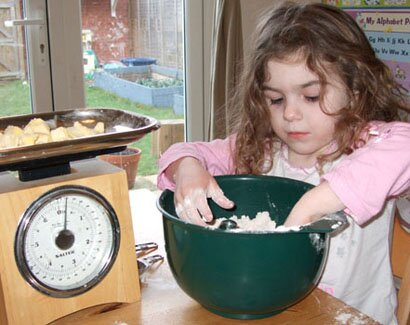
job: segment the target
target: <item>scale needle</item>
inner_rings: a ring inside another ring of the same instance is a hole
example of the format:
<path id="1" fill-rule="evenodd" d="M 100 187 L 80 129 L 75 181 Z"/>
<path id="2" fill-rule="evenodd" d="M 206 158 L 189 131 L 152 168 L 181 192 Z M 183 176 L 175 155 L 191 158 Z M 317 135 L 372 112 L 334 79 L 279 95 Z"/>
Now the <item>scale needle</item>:
<path id="1" fill-rule="evenodd" d="M 65 201 L 64 222 L 64 226 L 63 230 L 60 231 L 55 239 L 55 243 L 59 249 L 64 250 L 70 249 L 72 246 L 75 240 L 75 236 L 74 236 L 73 232 L 67 229 L 67 219 L 68 201 L 67 203 L 68 198 L 66 196 Z"/>
<path id="2" fill-rule="evenodd" d="M 62 230 L 66 230 L 67 228 L 67 202 L 68 198 L 66 196 L 65 201 L 65 205 L 64 220 L 64 229 Z"/>

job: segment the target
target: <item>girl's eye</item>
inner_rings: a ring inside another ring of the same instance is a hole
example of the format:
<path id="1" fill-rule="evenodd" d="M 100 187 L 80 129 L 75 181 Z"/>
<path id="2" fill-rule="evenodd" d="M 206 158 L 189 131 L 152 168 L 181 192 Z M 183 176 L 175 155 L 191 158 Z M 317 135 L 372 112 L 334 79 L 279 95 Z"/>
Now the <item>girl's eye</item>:
<path id="1" fill-rule="evenodd" d="M 321 97 L 317 96 L 305 96 L 306 100 L 310 102 L 315 102 L 319 101 L 319 98 Z"/>
<path id="2" fill-rule="evenodd" d="M 270 99 L 270 104 L 273 105 L 278 105 L 282 103 L 283 102 L 283 98 L 279 98 L 275 99 Z"/>

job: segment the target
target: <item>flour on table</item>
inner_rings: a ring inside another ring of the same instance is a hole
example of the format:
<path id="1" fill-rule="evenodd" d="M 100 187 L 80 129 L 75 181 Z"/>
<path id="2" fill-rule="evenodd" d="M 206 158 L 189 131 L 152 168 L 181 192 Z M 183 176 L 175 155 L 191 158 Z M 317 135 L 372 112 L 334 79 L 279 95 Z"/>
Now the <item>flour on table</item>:
<path id="1" fill-rule="evenodd" d="M 361 313 L 358 315 L 354 315 L 346 311 L 345 308 L 339 309 L 335 317 L 335 321 L 337 321 L 337 324 L 346 325 L 364 325 L 367 323 L 366 318 L 367 316 Z"/>
<path id="2" fill-rule="evenodd" d="M 275 232 L 298 231 L 301 227 L 293 227 L 277 226 L 275 221 L 270 218 L 269 212 L 263 211 L 256 214 L 255 218 L 251 219 L 249 216 L 243 215 L 239 217 L 237 216 L 233 216 L 229 218 L 220 218 L 216 219 L 214 224 L 208 228 L 214 229 L 218 228 L 223 220 L 232 220 L 236 222 L 238 226 L 238 228 L 226 230 L 232 232 Z"/>

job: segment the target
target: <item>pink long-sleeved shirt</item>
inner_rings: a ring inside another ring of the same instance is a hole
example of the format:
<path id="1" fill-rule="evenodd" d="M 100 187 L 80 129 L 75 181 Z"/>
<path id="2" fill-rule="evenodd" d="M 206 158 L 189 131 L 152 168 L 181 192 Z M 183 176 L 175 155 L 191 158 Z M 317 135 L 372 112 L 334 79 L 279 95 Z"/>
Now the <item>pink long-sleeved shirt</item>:
<path id="1" fill-rule="evenodd" d="M 410 123 L 400 122 L 373 122 L 369 124 L 368 140 L 366 144 L 345 158 L 321 178 L 329 182 L 331 188 L 351 213 L 358 224 L 364 224 L 381 210 L 386 200 L 403 192 L 410 187 Z M 235 135 L 222 140 L 218 139 L 210 142 L 179 143 L 172 146 L 165 152 L 159 160 L 159 167 L 158 188 L 163 189 L 167 188 L 174 190 L 175 184 L 165 176 L 164 170 L 173 162 L 185 156 L 190 156 L 198 159 L 205 168 L 214 176 L 219 175 L 233 174 L 235 171 L 232 158 L 233 148 L 235 144 Z"/>

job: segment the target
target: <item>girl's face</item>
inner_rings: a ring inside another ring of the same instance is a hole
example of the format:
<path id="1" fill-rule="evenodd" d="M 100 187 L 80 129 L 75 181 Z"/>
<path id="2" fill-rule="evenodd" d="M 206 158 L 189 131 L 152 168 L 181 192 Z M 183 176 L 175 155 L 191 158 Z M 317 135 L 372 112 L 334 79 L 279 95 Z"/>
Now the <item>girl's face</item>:
<path id="1" fill-rule="evenodd" d="M 316 158 L 325 153 L 329 145 L 334 138 L 334 129 L 337 117 L 326 115 L 321 109 L 319 103 L 320 93 L 324 94 L 323 106 L 326 111 L 332 113 L 336 112 L 347 105 L 348 99 L 346 92 L 338 76 L 333 74 L 326 75 L 328 83 L 325 89 L 321 88 L 318 76 L 308 69 L 304 61 L 300 60 L 278 61 L 270 60 L 267 67 L 268 77 L 264 84 L 264 94 L 270 109 L 272 127 L 277 136 L 288 145 L 288 159 L 293 166 L 302 167 L 312 167 L 317 162 Z"/>

